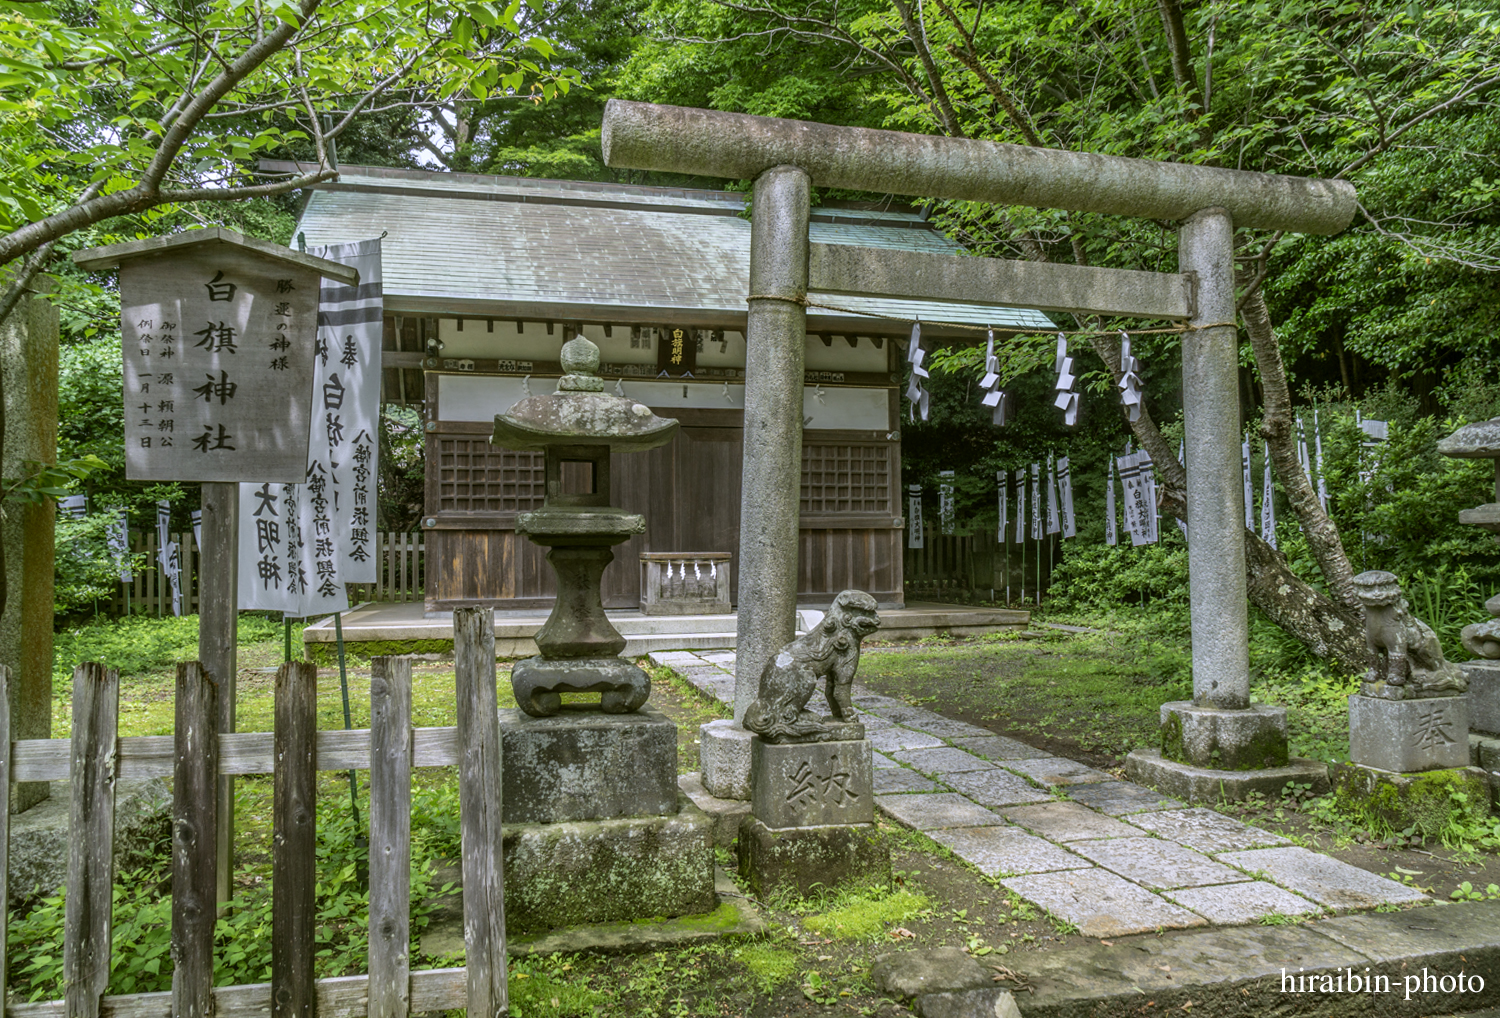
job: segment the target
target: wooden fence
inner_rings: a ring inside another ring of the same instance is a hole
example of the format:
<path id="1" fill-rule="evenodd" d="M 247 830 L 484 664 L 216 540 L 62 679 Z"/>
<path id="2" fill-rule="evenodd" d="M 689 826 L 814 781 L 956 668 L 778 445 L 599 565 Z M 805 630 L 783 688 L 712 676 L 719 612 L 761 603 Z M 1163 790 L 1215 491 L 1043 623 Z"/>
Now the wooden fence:
<path id="1" fill-rule="evenodd" d="M 378 532 L 376 540 L 379 569 L 376 583 L 347 584 L 351 604 L 367 601 L 405 602 L 422 600 L 425 580 L 424 567 L 425 541 L 422 532 Z M 157 531 L 133 531 L 130 536 L 131 551 L 145 554 L 143 567 L 135 570 L 130 584 L 120 584 L 110 604 L 111 613 L 119 615 L 126 612 L 126 589 L 128 585 L 130 611 L 135 614 L 164 615 L 172 612 L 170 589 L 157 564 Z M 199 596 L 200 550 L 189 532 L 168 535 L 181 548 L 184 615 L 198 612 Z"/>
<path id="2" fill-rule="evenodd" d="M 908 599 L 964 602 L 989 599 L 1014 604 L 1036 603 L 1050 586 L 1052 567 L 1060 558 L 1059 542 L 1055 535 L 1040 541 L 998 544 L 991 533 L 976 535 L 940 535 L 930 528 L 924 536 L 924 548 L 904 550 L 904 586 Z"/>
<path id="3" fill-rule="evenodd" d="M 466 1008 L 472 1018 L 496 1018 L 508 1009 L 502 870 L 500 754 L 492 610 L 473 608 L 455 612 L 457 727 L 411 728 L 411 659 L 379 656 L 372 661 L 370 730 L 316 731 L 316 666 L 306 662 L 284 663 L 275 679 L 274 732 L 219 732 L 216 685 L 196 661 L 178 664 L 174 736 L 117 738 L 119 673 L 100 664 L 80 664 L 74 672 L 71 739 L 10 741 L 9 671 L 0 665 L 0 738 L 12 753 L 0 755 L 0 943 L 4 942 L 10 782 L 70 779 L 70 827 L 63 953 L 64 1000 L 8 1005 L 8 1018 L 163 1018 L 403 1018 L 412 1013 Z M 169 775 L 174 779 L 171 955 L 175 964 L 171 991 L 106 997 L 111 960 L 115 780 Z M 217 860 L 214 839 L 219 775 L 273 774 L 272 971 L 270 983 L 213 987 Z M 369 975 L 314 979 L 316 770 L 370 770 Z M 410 811 L 412 767 L 458 766 L 466 968 L 410 971 Z M 4 956 L 0 951 L 0 998 L 5 990 Z"/>

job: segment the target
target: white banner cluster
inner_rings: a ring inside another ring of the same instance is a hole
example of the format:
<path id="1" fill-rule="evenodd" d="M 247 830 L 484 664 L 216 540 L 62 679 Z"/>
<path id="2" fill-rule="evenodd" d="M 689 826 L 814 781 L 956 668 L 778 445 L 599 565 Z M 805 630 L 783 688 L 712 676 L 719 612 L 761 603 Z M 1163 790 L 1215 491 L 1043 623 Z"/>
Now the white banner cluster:
<path id="1" fill-rule="evenodd" d="M 1118 386 L 1121 391 L 1122 402 L 1126 409 L 1129 422 L 1135 422 L 1139 420 L 1143 405 L 1141 381 L 1139 375 L 1140 363 L 1131 353 L 1131 344 L 1129 334 L 1121 330 L 1121 368 L 1122 376 Z"/>
<path id="2" fill-rule="evenodd" d="M 1012 409 L 1010 403 L 1009 394 L 1000 388 L 999 363 L 994 350 L 994 339 L 993 330 L 988 330 L 986 348 L 984 359 L 984 374 L 980 382 L 980 387 L 984 394 L 981 400 L 982 405 L 992 409 L 992 425 L 1005 426 L 1009 421 Z"/>
<path id="3" fill-rule="evenodd" d="M 346 610 L 349 606 L 345 584 L 375 582 L 379 565 L 376 550 L 376 494 L 383 301 L 380 240 L 311 248 L 308 253 L 355 266 L 360 274 L 358 287 L 324 280 L 320 292 L 313 381 L 314 418 L 304 484 L 240 484 L 239 607 L 280 611 L 295 618 Z"/>
<path id="4" fill-rule="evenodd" d="M 1073 358 L 1068 355 L 1067 340 L 1063 332 L 1058 332 L 1054 369 L 1058 376 L 1055 385 L 1057 393 L 1053 404 L 1063 411 L 1065 426 L 1074 426 L 1077 422 L 1079 402 L 1079 395 L 1071 390 L 1076 379 L 1073 373 Z"/>
<path id="5" fill-rule="evenodd" d="M 927 352 L 921 347 L 921 331 L 920 320 L 913 324 L 908 347 L 908 362 L 910 366 L 910 375 L 906 396 L 911 406 L 910 419 L 914 421 L 919 412 L 923 422 L 929 420 L 930 394 L 921 382 L 930 376 L 923 364 Z"/>

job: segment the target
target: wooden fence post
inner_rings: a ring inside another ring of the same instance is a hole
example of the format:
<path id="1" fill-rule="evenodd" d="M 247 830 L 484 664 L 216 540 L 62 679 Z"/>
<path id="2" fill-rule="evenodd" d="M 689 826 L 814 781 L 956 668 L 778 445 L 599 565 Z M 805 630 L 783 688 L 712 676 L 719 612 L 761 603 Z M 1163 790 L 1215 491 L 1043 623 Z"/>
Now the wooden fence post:
<path id="1" fill-rule="evenodd" d="M 463 893 L 467 980 L 468 1018 L 496 1018 L 508 1011 L 508 995 L 503 884 L 503 851 L 501 821 L 501 753 L 496 693 L 496 664 L 492 608 L 456 608 L 454 615 L 456 688 L 459 750 Z"/>
<path id="2" fill-rule="evenodd" d="M 272 909 L 272 1018 L 316 1018 L 314 947 L 316 923 L 316 696 L 317 668 L 308 661 L 285 662 L 277 672 L 275 683 Z"/>
<path id="3" fill-rule="evenodd" d="M 371 697 L 370 768 L 369 957 L 368 1018 L 407 1018 L 410 1005 L 410 963 L 409 940 L 410 902 L 410 823 L 413 732 L 411 725 L 411 659 L 406 657 L 377 657 L 372 660 Z"/>
<path id="4" fill-rule="evenodd" d="M 213 1013 L 214 956 L 213 952 L 216 915 L 218 854 L 216 848 L 219 753 L 218 686 L 198 661 L 177 664 L 174 739 L 171 957 L 173 962 L 172 1018 L 209 1018 Z"/>
<path id="5" fill-rule="evenodd" d="M 68 1018 L 98 1018 L 110 975 L 115 793 L 118 704 L 118 672 L 96 663 L 82 663 L 74 669 L 70 774 L 71 797 L 63 962 L 65 1011 Z"/>
<path id="6" fill-rule="evenodd" d="M 7 942 L 8 928 L 8 859 L 11 751 L 10 711 L 9 706 L 10 669 L 0 663 L 0 749 L 0 800 L 0 1001 L 4 1001 L 7 984 L 7 972 L 4 946 Z"/>

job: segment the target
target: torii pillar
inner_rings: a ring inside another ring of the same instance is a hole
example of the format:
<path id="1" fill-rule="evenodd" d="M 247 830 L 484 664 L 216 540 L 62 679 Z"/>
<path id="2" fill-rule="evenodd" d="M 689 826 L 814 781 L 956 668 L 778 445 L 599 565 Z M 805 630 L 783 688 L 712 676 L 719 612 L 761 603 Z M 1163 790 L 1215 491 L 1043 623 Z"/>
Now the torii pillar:
<path id="1" fill-rule="evenodd" d="M 1349 183 L 796 121 L 616 100 L 607 104 L 601 133 L 606 165 L 755 181 L 750 268 L 735 720 L 705 726 L 701 739 L 705 787 L 716 797 L 748 798 L 749 736 L 739 725 L 766 662 L 795 632 L 805 309 L 799 302 L 809 290 L 808 201 L 812 186 L 1132 216 L 1179 222 L 1180 275 L 1172 278 L 1189 286 L 1183 366 L 1194 700 L 1162 705 L 1162 749 L 1134 753 L 1126 765 L 1134 778 L 1187 798 L 1242 797 L 1250 791 L 1278 791 L 1290 780 L 1307 781 L 1317 768 L 1288 764 L 1285 711 L 1249 705 L 1248 612 L 1239 434 L 1238 371 L 1233 266 L 1234 226 L 1326 234 L 1345 229 L 1356 211 L 1355 190 Z M 1143 274 L 1094 269 L 1086 278 L 1073 266 L 1029 266 L 1026 274 L 1041 283 L 1028 307 L 1149 317 L 1181 315 L 1131 306 Z M 999 280 L 1019 273 L 1000 260 L 929 257 L 918 272 L 938 281 L 912 284 L 911 295 L 951 297 L 955 263 L 985 263 Z M 863 256 L 885 269 L 912 263 L 872 251 Z M 994 289 L 964 294 L 987 303 L 1005 302 Z"/>

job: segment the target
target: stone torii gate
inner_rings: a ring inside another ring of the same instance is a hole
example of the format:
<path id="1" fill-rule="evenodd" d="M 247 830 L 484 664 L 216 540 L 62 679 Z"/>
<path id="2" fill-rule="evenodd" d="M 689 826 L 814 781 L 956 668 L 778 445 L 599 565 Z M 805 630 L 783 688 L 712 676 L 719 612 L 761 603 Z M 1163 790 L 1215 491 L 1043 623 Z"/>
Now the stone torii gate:
<path id="1" fill-rule="evenodd" d="M 1347 227 L 1356 209 L 1355 189 L 1349 183 L 753 116 L 616 100 L 606 106 L 602 130 L 603 157 L 610 167 L 754 180 L 748 306 L 735 720 L 743 718 L 766 662 L 795 632 L 806 295 L 810 291 L 1018 306 L 1050 311 L 1173 319 L 1186 322 L 1182 353 L 1194 700 L 1163 706 L 1169 760 L 1149 760 L 1140 776 L 1178 795 L 1240 795 L 1255 788 L 1278 792 L 1288 777 L 1285 711 L 1249 705 L 1248 627 L 1233 257 L 1235 226 L 1330 235 Z M 1166 274 L 809 243 L 810 188 L 815 186 L 1179 221 L 1179 273 Z M 703 754 L 742 755 L 704 737 Z"/>

